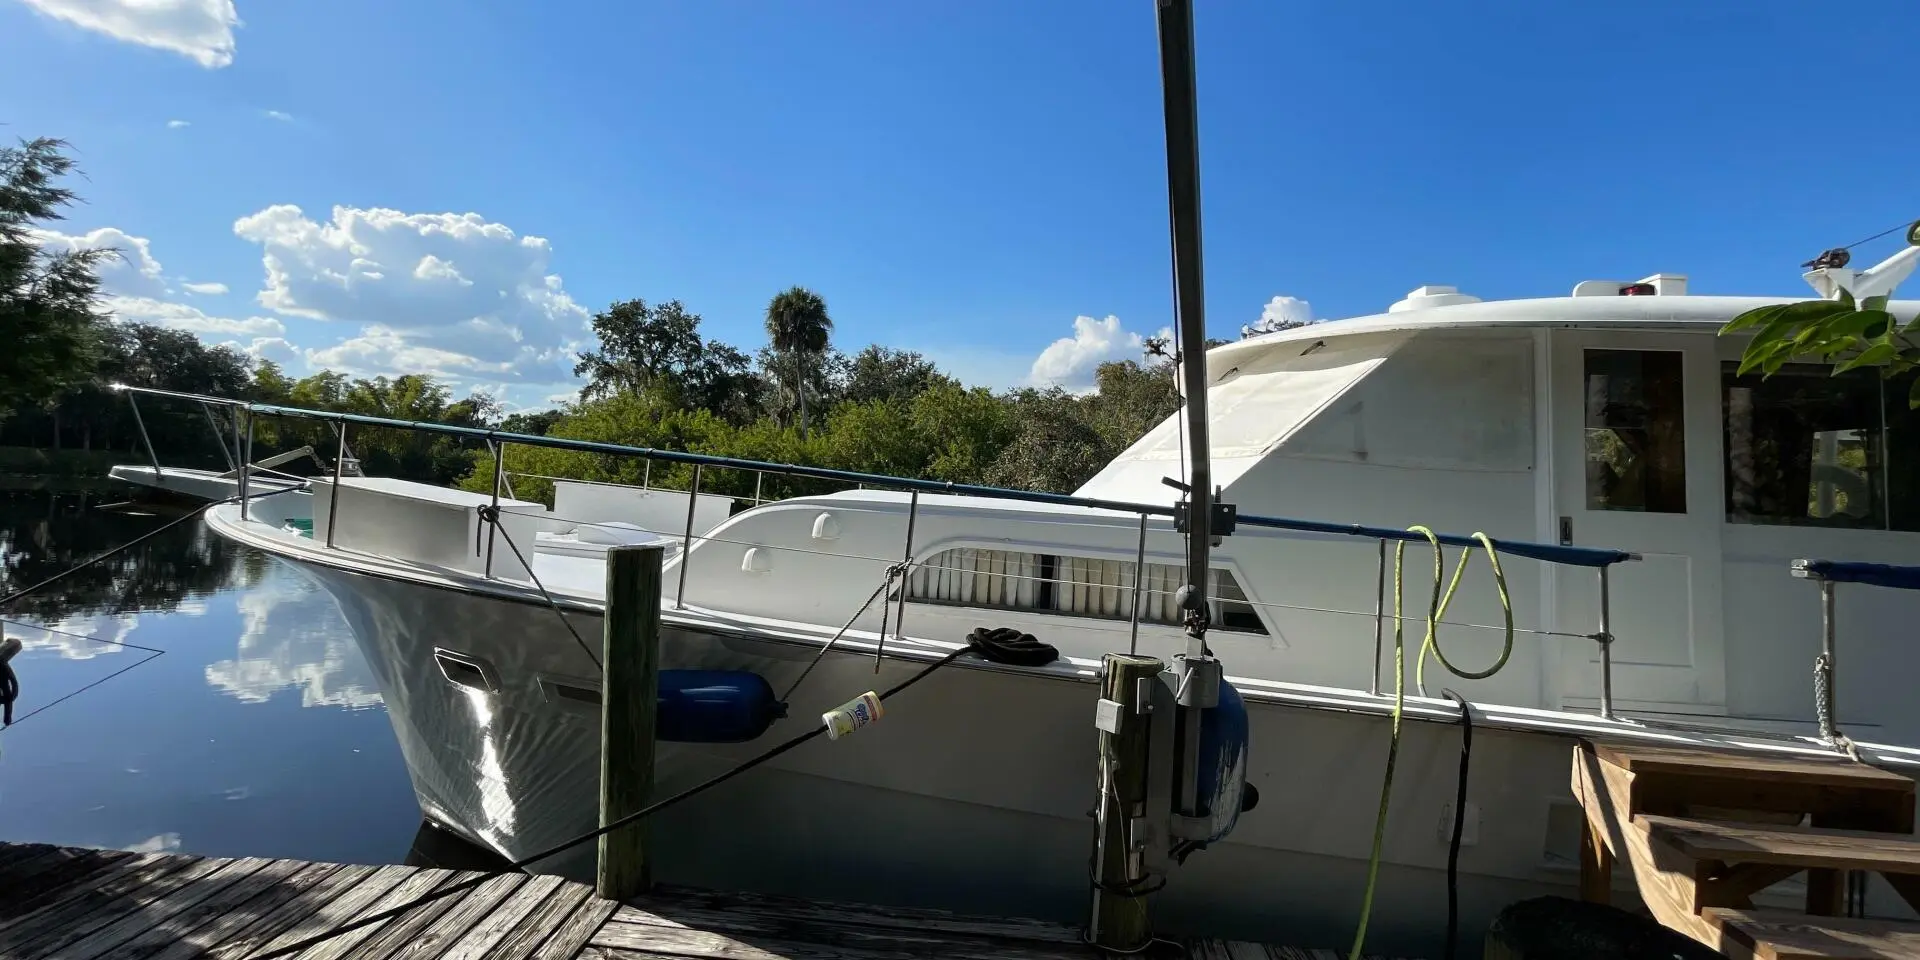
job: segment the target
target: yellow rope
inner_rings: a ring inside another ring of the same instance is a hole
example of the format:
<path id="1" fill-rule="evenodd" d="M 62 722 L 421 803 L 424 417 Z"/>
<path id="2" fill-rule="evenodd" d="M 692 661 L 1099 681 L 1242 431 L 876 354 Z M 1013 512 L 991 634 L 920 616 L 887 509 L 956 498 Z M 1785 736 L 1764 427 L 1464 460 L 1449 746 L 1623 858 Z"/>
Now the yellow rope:
<path id="1" fill-rule="evenodd" d="M 1487 679 L 1504 667 L 1510 659 L 1515 635 L 1510 597 L 1494 544 L 1483 532 L 1473 534 L 1489 558 L 1505 619 L 1505 642 L 1498 660 L 1482 672 L 1464 671 L 1449 662 L 1437 642 L 1438 625 L 1459 586 L 1472 550 L 1466 547 L 1450 580 L 1441 592 L 1445 572 L 1443 548 L 1434 530 L 1417 524 L 1408 529 L 1425 537 L 1434 550 L 1434 579 L 1425 636 L 1416 668 L 1416 683 L 1424 696 L 1424 667 L 1429 649 L 1450 672 L 1465 679 Z M 1349 960 L 1361 960 L 1382 856 L 1394 772 L 1399 750 L 1404 707 L 1404 555 L 1406 542 L 1396 543 L 1394 579 L 1394 699 L 1389 746 L 1359 920 Z"/>

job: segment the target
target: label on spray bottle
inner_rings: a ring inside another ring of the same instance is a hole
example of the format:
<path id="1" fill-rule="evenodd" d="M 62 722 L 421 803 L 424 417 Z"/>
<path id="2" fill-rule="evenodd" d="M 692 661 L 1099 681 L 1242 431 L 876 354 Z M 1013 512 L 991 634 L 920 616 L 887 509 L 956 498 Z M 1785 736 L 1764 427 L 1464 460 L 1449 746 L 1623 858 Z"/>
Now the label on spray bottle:
<path id="1" fill-rule="evenodd" d="M 870 691 L 822 715 L 829 739 L 836 740 L 880 719 L 884 713 L 882 703 L 875 692 Z"/>

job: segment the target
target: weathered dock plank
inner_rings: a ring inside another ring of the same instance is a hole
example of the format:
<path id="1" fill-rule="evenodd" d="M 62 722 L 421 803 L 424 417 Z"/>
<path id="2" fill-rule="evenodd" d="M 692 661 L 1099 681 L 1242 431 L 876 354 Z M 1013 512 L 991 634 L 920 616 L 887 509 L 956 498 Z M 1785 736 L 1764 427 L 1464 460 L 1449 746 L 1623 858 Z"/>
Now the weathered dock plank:
<path id="1" fill-rule="evenodd" d="M 14 891 L 14 898 L 0 898 L 0 957 L 36 960 L 249 960 L 304 942 L 308 938 L 474 880 L 479 882 L 375 923 L 304 947 L 298 960 L 900 960 L 1093 960 L 1099 956 L 1070 924 L 665 888 L 622 903 L 599 899 L 591 886 L 550 876 L 463 872 L 428 867 L 343 865 L 260 858 L 225 859 L 0 843 L 0 889 Z M 1189 956 L 1211 960 L 1323 960 L 1334 953 L 1205 939 L 1188 943 Z"/>

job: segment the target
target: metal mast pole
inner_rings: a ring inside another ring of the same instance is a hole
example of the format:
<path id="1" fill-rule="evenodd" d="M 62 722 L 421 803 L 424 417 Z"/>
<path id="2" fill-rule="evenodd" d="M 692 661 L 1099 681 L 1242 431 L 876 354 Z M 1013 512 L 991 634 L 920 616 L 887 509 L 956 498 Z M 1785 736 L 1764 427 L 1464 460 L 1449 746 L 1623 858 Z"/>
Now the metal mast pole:
<path id="1" fill-rule="evenodd" d="M 1188 552 L 1187 585 L 1179 594 L 1187 639 L 1186 653 L 1173 659 L 1174 693 L 1178 710 L 1175 723 L 1174 836 L 1190 839 L 1204 838 L 1207 799 L 1198 795 L 1202 713 L 1218 704 L 1224 671 L 1205 644 L 1210 615 L 1207 593 L 1212 535 L 1215 531 L 1208 425 L 1204 291 L 1202 271 L 1198 142 L 1191 0 L 1157 0 L 1168 168 L 1168 188 L 1179 354 L 1189 466 L 1184 521 Z M 1219 524 L 1221 534 L 1231 533 L 1231 522 Z"/>
<path id="2" fill-rule="evenodd" d="M 1206 338 L 1201 239 L 1197 112 L 1194 73 L 1192 14 L 1189 0 L 1158 0 L 1158 29 L 1161 55 L 1176 318 L 1189 461 L 1187 586 L 1191 592 L 1187 600 L 1188 656 L 1205 655 L 1205 591 L 1208 578 L 1213 491 L 1209 455 L 1205 357 Z"/>

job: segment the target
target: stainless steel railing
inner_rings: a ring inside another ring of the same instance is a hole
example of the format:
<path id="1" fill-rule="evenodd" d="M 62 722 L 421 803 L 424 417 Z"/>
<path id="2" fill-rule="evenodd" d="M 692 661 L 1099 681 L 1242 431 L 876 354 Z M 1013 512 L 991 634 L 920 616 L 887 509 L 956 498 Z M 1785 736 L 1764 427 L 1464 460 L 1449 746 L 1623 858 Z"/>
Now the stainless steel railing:
<path id="1" fill-rule="evenodd" d="M 939 493 L 1107 511 L 1138 516 L 1135 575 L 1129 619 L 1130 647 L 1137 649 L 1146 543 L 1151 518 L 1175 518 L 1177 507 L 883 475 L 566 438 L 274 405 L 149 388 L 115 385 L 129 395 L 144 394 L 230 408 L 233 413 L 241 463 L 249 463 L 255 416 L 269 416 L 329 422 L 338 432 L 340 452 L 336 457 L 325 543 L 333 547 L 341 466 L 347 459 L 347 432 L 350 425 L 411 430 L 485 442 L 494 458 L 491 504 L 497 509 L 501 494 L 511 489 L 505 464 L 510 444 L 636 458 L 644 461 L 643 487 L 650 484 L 653 461 L 692 466 L 674 607 L 685 608 L 687 567 L 695 539 L 695 514 L 706 467 L 748 471 L 754 474 L 754 507 L 769 502 L 762 495 L 766 475 L 811 479 L 902 490 L 909 494 L 902 558 L 898 562 L 903 573 L 892 628 L 895 638 L 903 637 L 907 595 L 906 578 L 914 564 L 913 549 L 922 493 Z M 1599 714 L 1613 719 L 1610 589 L 1609 570 L 1615 564 L 1640 559 L 1628 551 L 1495 539 L 1491 543 L 1504 555 L 1525 557 L 1551 565 L 1596 569 L 1600 614 L 1596 632 L 1588 635 L 1541 629 L 1527 632 L 1589 639 L 1598 644 L 1601 664 Z M 1375 540 L 1377 549 L 1374 659 L 1368 692 L 1379 695 L 1386 620 L 1386 548 L 1390 542 L 1428 543 L 1427 534 L 1400 529 L 1242 514 L 1235 519 L 1241 526 L 1287 533 Z M 1439 544 L 1466 548 L 1480 545 L 1473 536 L 1437 534 Z M 495 529 L 489 528 L 484 573 L 492 578 Z M 246 517 L 247 470 L 240 471 L 242 518 Z M 244 447 L 237 436 L 242 413 L 247 423 Z M 158 470 L 158 460 L 148 443 L 148 451 Z M 701 542 L 715 539 L 701 533 Z"/>

